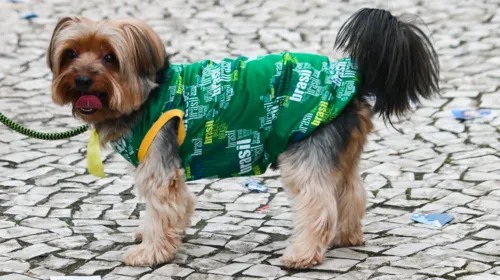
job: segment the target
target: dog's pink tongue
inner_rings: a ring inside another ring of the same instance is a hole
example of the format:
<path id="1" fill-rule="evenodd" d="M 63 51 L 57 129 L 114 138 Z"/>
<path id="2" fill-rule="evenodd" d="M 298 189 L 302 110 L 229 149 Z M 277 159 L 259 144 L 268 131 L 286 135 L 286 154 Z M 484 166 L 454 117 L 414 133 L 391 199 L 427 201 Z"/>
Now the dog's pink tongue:
<path id="1" fill-rule="evenodd" d="M 82 96 L 77 100 L 75 104 L 75 108 L 95 109 L 100 109 L 102 108 L 102 104 L 100 100 L 96 96 L 92 95 L 86 95 Z"/>

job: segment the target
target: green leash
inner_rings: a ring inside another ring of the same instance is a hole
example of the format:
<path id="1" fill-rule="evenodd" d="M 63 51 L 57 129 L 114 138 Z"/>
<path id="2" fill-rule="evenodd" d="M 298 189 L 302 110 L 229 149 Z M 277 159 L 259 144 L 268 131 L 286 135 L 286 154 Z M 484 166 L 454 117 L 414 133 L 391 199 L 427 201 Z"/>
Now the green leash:
<path id="1" fill-rule="evenodd" d="M 38 132 L 24 127 L 16 123 L 12 120 L 8 118 L 0 112 L 0 122 L 4 124 L 8 127 L 17 132 L 30 137 L 45 140 L 58 140 L 70 138 L 83 133 L 88 130 L 88 125 L 83 125 L 77 128 L 68 131 L 56 133 L 48 133 Z"/>

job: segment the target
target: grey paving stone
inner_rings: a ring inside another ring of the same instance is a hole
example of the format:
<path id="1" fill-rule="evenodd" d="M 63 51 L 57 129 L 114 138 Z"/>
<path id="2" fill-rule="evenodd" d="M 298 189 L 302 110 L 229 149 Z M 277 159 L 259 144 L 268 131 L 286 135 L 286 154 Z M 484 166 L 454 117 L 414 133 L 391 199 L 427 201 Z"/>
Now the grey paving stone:
<path id="1" fill-rule="evenodd" d="M 185 244 L 184 243 L 183 251 L 189 255 L 197 257 L 201 257 L 209 254 L 217 250 L 217 249 L 212 247 L 206 246 L 187 244 L 189 243 Z"/>
<path id="2" fill-rule="evenodd" d="M 189 266 L 193 268 L 197 271 L 206 272 L 212 270 L 217 269 L 226 265 L 227 264 L 211 259 L 197 258 L 190 263 Z"/>
<path id="3" fill-rule="evenodd" d="M 2 260 L 0 263 L 0 272 L 5 273 L 13 273 L 11 272 L 18 273 L 24 273 L 28 271 L 30 267 L 30 264 L 26 262 L 17 260 L 10 260 L 6 258 L 1 258 Z"/>
<path id="4" fill-rule="evenodd" d="M 436 264 L 437 267 L 442 267 L 449 266 L 457 268 L 461 268 L 464 267 L 467 262 L 467 260 L 462 258 L 452 258 L 448 260 L 445 260 Z"/>
<path id="5" fill-rule="evenodd" d="M 89 260 L 93 258 L 99 254 L 90 251 L 84 250 L 68 250 L 57 254 L 59 255 L 66 258 L 71 258 L 78 259 Z"/>
<path id="6" fill-rule="evenodd" d="M 29 228 L 27 227 L 20 226 L 16 227 L 3 229 L 0 229 L 0 238 L 7 239 L 16 238 L 31 235 L 37 234 L 45 232 L 44 230 Z"/>
<path id="7" fill-rule="evenodd" d="M 214 223 L 232 224 L 237 224 L 244 220 L 241 218 L 230 217 L 224 216 L 219 216 L 208 220 L 207 222 Z"/>
<path id="8" fill-rule="evenodd" d="M 384 254 L 388 255 L 403 256 L 407 256 L 431 247 L 433 245 L 426 243 L 410 243 L 408 244 L 403 244 L 395 247 L 384 252 Z"/>
<path id="9" fill-rule="evenodd" d="M 61 249 L 55 247 L 49 246 L 45 244 L 36 244 L 8 254 L 8 256 L 16 259 L 27 260 L 34 258 L 54 252 L 58 251 Z"/>
<path id="10" fill-rule="evenodd" d="M 115 267 L 120 265 L 120 263 L 118 262 L 95 261 L 88 261 L 90 262 L 86 263 L 75 271 L 75 274 L 89 275 L 93 275 L 95 272 L 105 270 L 109 270 L 114 268 Z"/>
<path id="11" fill-rule="evenodd" d="M 434 276 L 442 276 L 448 273 L 453 271 L 455 269 L 452 267 L 429 267 L 422 270 L 418 271 L 419 273 Z"/>
<path id="12" fill-rule="evenodd" d="M 401 268 L 388 266 L 383 266 L 377 270 L 377 272 L 382 273 L 395 275 L 400 276 L 405 276 L 407 277 L 417 273 L 417 270 Z"/>
<path id="13" fill-rule="evenodd" d="M 288 246 L 289 242 L 285 241 L 276 241 L 269 244 L 255 248 L 253 251 L 258 252 L 271 252 L 282 249 Z"/>
<path id="14" fill-rule="evenodd" d="M 363 260 L 367 258 L 369 256 L 368 255 L 354 251 L 348 248 L 340 248 L 327 252 L 327 254 L 325 254 L 329 257 L 347 259 L 359 260 Z"/>
<path id="15" fill-rule="evenodd" d="M 98 240 L 90 243 L 83 248 L 94 251 L 104 251 L 109 249 L 112 248 L 115 243 L 113 241 L 107 240 Z"/>
<path id="16" fill-rule="evenodd" d="M 500 257 L 493 256 L 489 255 L 482 254 L 468 251 L 466 251 L 462 253 L 461 257 L 476 261 L 488 263 L 491 262 L 498 262 L 500 261 Z"/>
<path id="17" fill-rule="evenodd" d="M 0 280 L 36 280 L 36 278 L 29 277 L 24 275 L 16 274 L 10 274 L 6 275 L 0 276 Z"/>
<path id="18" fill-rule="evenodd" d="M 101 233 L 95 233 L 94 236 L 97 240 L 105 240 L 112 241 L 116 243 L 130 243 L 135 241 L 135 234 L 136 230 L 131 231 L 133 232 L 127 233 L 119 233 L 113 234 Z"/>
<path id="19" fill-rule="evenodd" d="M 184 268 L 179 266 L 176 264 L 167 264 L 157 269 L 152 273 L 154 274 L 164 276 L 165 276 L 186 277 L 187 276 L 193 272 L 193 270 L 188 268 Z"/>
<path id="20" fill-rule="evenodd" d="M 293 274 L 292 277 L 289 277 L 290 280 L 295 279 L 332 279 L 337 276 L 338 276 L 338 274 L 329 272 L 327 272 L 309 271 L 311 272 L 301 272 Z M 281 278 L 279 279 L 289 279 L 285 277 Z"/>
<path id="21" fill-rule="evenodd" d="M 5 214 L 20 215 L 31 216 L 46 217 L 50 209 L 49 207 L 37 206 L 31 206 L 33 207 L 27 206 L 17 206 L 17 205 L 10 208 L 6 211 L 4 212 Z"/>
<path id="22" fill-rule="evenodd" d="M 355 260 L 343 259 L 327 259 L 325 262 L 319 265 L 314 267 L 314 269 L 319 270 L 324 270 L 335 271 L 346 272 L 359 262 L 359 261 Z"/>
<path id="23" fill-rule="evenodd" d="M 50 255 L 38 264 L 42 266 L 47 268 L 56 270 L 63 269 L 77 262 L 75 260 L 67 258 L 60 258 L 53 255 Z"/>
<path id="24" fill-rule="evenodd" d="M 267 243 L 270 239 L 271 241 L 270 235 L 266 234 L 263 234 L 254 232 L 250 232 L 239 239 L 240 241 L 244 241 L 260 243 Z"/>
<path id="25" fill-rule="evenodd" d="M 483 274 L 472 275 L 464 276 L 457 279 L 461 280 L 500 280 L 500 276 L 485 273 Z"/>
<path id="26" fill-rule="evenodd" d="M 96 225 L 94 226 L 88 226 L 76 227 L 72 227 L 73 232 L 79 234 L 87 234 L 106 233 L 111 233 L 115 231 L 105 226 L 100 225 Z"/>
<path id="27" fill-rule="evenodd" d="M 32 228 L 45 229 L 51 229 L 63 227 L 67 227 L 68 225 L 67 223 L 56 218 L 46 218 L 32 217 L 34 218 L 29 218 L 22 221 L 21 225 Z"/>
<path id="28" fill-rule="evenodd" d="M 230 276 L 235 274 L 241 271 L 246 269 L 251 266 L 252 266 L 252 264 L 240 263 L 234 263 L 209 271 L 209 273 L 226 275 Z"/>
<path id="29" fill-rule="evenodd" d="M 54 218 L 70 218 L 71 216 L 71 209 L 55 209 L 50 212 L 49 217 Z"/>
<path id="30" fill-rule="evenodd" d="M 209 223 L 203 230 L 208 232 L 224 234 L 227 234 L 239 236 L 243 235 L 251 231 L 252 230 L 250 227 L 246 227 L 242 226 L 225 224 L 213 223 Z"/>
<path id="31" fill-rule="evenodd" d="M 48 242 L 49 245 L 64 249 L 71 249 L 75 248 L 80 247 L 88 243 L 88 239 L 83 236 L 69 236 L 71 237 L 66 237 Z"/>
<path id="32" fill-rule="evenodd" d="M 483 230 L 474 235 L 476 237 L 487 239 L 497 240 L 500 239 L 500 230 L 492 229 L 486 229 L 484 230 Z"/>
<path id="33" fill-rule="evenodd" d="M 250 253 L 245 255 L 234 259 L 235 262 L 250 263 L 258 264 L 269 258 L 270 256 L 264 254 L 256 253 Z"/>
<path id="34" fill-rule="evenodd" d="M 257 264 L 242 272 L 243 275 L 247 275 L 251 276 L 262 277 L 270 278 L 279 277 L 286 275 L 287 273 L 280 268 L 278 267 L 267 265 Z"/>
<path id="35" fill-rule="evenodd" d="M 0 244 L 0 255 L 22 248 L 22 246 L 15 240 L 11 240 L 1 243 Z"/>
<path id="36" fill-rule="evenodd" d="M 51 270 L 47 269 L 43 267 L 38 267 L 34 269 L 31 269 L 28 273 L 30 274 L 28 275 L 34 276 L 41 279 L 50 279 L 50 277 L 59 276 L 63 276 L 66 274 Z"/>
<path id="37" fill-rule="evenodd" d="M 225 249 L 226 248 L 233 252 L 240 253 L 247 253 L 252 251 L 255 247 L 259 246 L 259 243 L 242 241 L 232 240 L 234 241 L 230 241 L 225 245 Z"/>
<path id="38" fill-rule="evenodd" d="M 265 226 L 258 229 L 260 230 L 258 231 L 272 234 L 289 235 L 293 232 L 289 229 L 282 227 L 267 227 Z"/>
<path id="39" fill-rule="evenodd" d="M 151 268 L 147 267 L 133 267 L 126 266 L 122 267 L 118 267 L 114 269 L 111 273 L 116 274 L 128 276 L 138 276 L 147 272 L 151 271 Z"/>
<path id="40" fill-rule="evenodd" d="M 433 235 L 438 233 L 438 231 L 430 229 L 425 228 L 421 228 L 410 226 L 406 226 L 408 227 L 400 227 L 389 231 L 388 234 L 412 237 L 422 238 L 426 238 Z"/>
<path id="41" fill-rule="evenodd" d="M 171 280 L 174 278 L 162 276 L 150 274 L 147 274 L 140 278 L 140 280 Z"/>
<path id="42" fill-rule="evenodd" d="M 478 262 L 470 262 L 464 269 L 470 272 L 475 273 L 483 272 L 490 269 L 492 267 L 489 265 Z"/>
<path id="43" fill-rule="evenodd" d="M 185 279 L 188 280 L 230 280 L 234 279 L 233 277 L 229 276 L 218 275 L 210 274 L 206 274 L 194 273 L 192 274 Z"/>
<path id="44" fill-rule="evenodd" d="M 205 190 L 205 192 L 200 196 L 198 198 L 199 201 L 206 202 L 230 203 L 235 201 L 241 194 L 241 192 L 235 191 L 230 191 L 220 192 L 209 190 Z"/>
<path id="45" fill-rule="evenodd" d="M 230 238 L 230 236 L 218 235 L 217 234 L 205 233 L 201 232 L 198 237 L 200 237 L 201 238 L 193 239 L 189 240 L 189 243 L 204 245 L 213 246 L 223 246 L 227 243 Z"/>
<path id="46" fill-rule="evenodd" d="M 446 246 L 448 248 L 463 250 L 466 250 L 470 248 L 475 247 L 479 245 L 483 244 L 487 241 L 480 241 L 468 239 L 467 240 L 463 240 Z"/>

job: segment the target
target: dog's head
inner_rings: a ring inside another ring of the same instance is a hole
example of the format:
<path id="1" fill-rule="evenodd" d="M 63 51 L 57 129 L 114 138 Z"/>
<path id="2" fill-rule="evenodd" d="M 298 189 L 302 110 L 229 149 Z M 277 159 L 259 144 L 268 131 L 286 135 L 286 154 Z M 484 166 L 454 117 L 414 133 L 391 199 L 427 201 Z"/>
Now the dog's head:
<path id="1" fill-rule="evenodd" d="M 53 74 L 52 89 L 52 100 L 59 105 L 72 104 L 74 116 L 90 123 L 96 123 L 130 113 L 140 107 L 153 87 L 157 72 L 163 68 L 166 56 L 164 45 L 158 35 L 144 22 L 134 19 L 93 21 L 83 17 L 66 17 L 59 21 L 53 33 L 47 55 L 47 62 Z"/>

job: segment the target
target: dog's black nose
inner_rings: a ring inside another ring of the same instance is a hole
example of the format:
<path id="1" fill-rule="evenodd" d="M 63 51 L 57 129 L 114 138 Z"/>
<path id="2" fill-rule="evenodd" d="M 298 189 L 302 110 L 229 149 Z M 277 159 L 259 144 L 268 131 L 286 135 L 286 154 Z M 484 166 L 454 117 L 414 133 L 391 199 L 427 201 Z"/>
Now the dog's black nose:
<path id="1" fill-rule="evenodd" d="M 91 85 L 92 85 L 93 81 L 92 77 L 80 75 L 75 77 L 75 83 L 77 90 L 84 91 L 88 90 Z"/>

